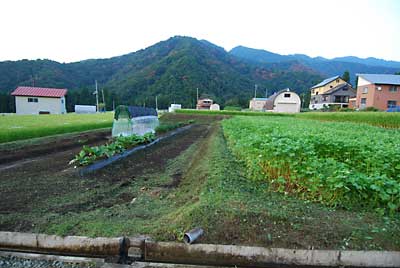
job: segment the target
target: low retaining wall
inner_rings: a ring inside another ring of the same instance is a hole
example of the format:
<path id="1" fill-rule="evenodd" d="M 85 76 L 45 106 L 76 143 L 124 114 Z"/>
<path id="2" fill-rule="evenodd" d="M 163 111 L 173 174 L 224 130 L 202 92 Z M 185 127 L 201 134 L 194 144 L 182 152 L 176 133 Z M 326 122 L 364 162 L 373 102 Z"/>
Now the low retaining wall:
<path id="1" fill-rule="evenodd" d="M 14 250 L 19 251 L 70 255 L 111 258 L 118 257 L 119 262 L 138 260 L 146 262 L 158 262 L 197 265 L 252 267 L 358 267 L 400 267 L 400 251 L 363 251 L 329 250 L 311 250 L 289 249 L 242 246 L 229 245 L 199 244 L 189 245 L 181 243 L 167 242 L 156 242 L 149 240 L 145 237 L 91 238 L 79 236 L 72 236 L 62 237 L 53 235 L 7 232 L 0 232 L 0 250 Z"/>
<path id="2" fill-rule="evenodd" d="M 54 235 L 10 232 L 0 232 L 0 249 L 10 250 L 10 249 L 22 251 L 28 251 L 41 253 L 43 252 L 47 253 L 68 254 L 79 256 L 89 256 L 102 257 L 119 256 L 126 244 L 124 237 L 116 238 L 104 238 L 102 237 L 92 238 L 80 236 L 70 236 L 62 237 Z"/>
<path id="3" fill-rule="evenodd" d="M 314 266 L 339 267 L 400 267 L 400 252 L 376 251 L 351 251 L 329 250 L 306 250 L 258 247 L 225 245 L 203 244 L 188 245 L 180 243 L 160 242 L 145 242 L 145 261 L 168 262 L 207 265 L 230 266 L 255 267 L 263 267 L 302 266 L 310 267 Z"/>

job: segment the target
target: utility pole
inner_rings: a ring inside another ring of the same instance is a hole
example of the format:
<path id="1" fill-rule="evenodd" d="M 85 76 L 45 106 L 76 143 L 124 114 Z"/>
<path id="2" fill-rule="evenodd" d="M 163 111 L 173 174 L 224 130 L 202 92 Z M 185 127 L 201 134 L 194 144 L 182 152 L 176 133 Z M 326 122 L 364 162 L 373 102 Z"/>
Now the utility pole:
<path id="1" fill-rule="evenodd" d="M 197 109 L 198 99 L 199 101 L 199 95 L 198 88 L 195 90 L 197 90 L 197 94 L 196 97 L 197 95 L 195 106 L 194 108 Z"/>
<path id="2" fill-rule="evenodd" d="M 157 98 L 157 94 L 155 97 L 156 111 L 158 111 L 158 105 Z"/>
<path id="3" fill-rule="evenodd" d="M 265 97 L 268 98 L 268 89 L 266 87 L 265 92 Z"/>
<path id="4" fill-rule="evenodd" d="M 106 107 L 104 94 L 104 90 L 102 88 L 101 92 L 102 90 L 102 96 L 104 108 L 104 113 L 106 111 Z"/>
<path id="5" fill-rule="evenodd" d="M 258 86 L 259 85 L 255 84 L 255 89 L 254 98 L 256 98 L 257 90 Z"/>
<path id="6" fill-rule="evenodd" d="M 96 111 L 98 112 L 99 105 L 98 98 L 98 89 L 97 80 L 95 80 L 95 88 L 96 102 Z"/>

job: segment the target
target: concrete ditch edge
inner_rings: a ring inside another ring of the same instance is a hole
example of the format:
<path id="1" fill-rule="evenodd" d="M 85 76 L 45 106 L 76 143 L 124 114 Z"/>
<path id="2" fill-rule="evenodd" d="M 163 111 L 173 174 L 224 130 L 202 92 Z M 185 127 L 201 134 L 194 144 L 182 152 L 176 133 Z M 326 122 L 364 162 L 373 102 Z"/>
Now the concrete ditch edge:
<path id="1" fill-rule="evenodd" d="M 140 261 L 157 263 L 161 262 L 168 263 L 195 265 L 218 266 L 259 267 L 364 267 L 400 267 L 400 251 L 378 251 L 312 250 L 276 248 L 210 244 L 196 244 L 190 245 L 173 242 L 157 242 L 149 240 L 147 236 L 108 238 L 102 237 L 92 238 L 80 236 L 70 236 L 62 237 L 53 235 L 11 232 L 0 231 L 0 251 L 15 251 L 32 253 L 41 253 L 112 259 L 116 262 L 121 260 L 123 256 L 129 261 Z"/>

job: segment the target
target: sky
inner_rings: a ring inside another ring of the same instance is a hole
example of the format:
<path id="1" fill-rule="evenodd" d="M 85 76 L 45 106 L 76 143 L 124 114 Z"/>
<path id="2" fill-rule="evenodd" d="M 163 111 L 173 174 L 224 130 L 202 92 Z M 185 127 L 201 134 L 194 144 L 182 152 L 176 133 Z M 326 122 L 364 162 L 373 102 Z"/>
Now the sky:
<path id="1" fill-rule="evenodd" d="M 237 45 L 266 50 L 284 55 L 297 53 L 330 58 L 344 56 L 372 57 L 400 61 L 400 0 L 242 0 L 109 0 L 0 0 L 0 60 L 41 59 L 50 59 L 62 62 L 71 62 L 94 58 L 108 58 L 140 50 L 176 35 L 190 36 L 199 39 L 204 39 L 224 48 L 228 51 Z"/>

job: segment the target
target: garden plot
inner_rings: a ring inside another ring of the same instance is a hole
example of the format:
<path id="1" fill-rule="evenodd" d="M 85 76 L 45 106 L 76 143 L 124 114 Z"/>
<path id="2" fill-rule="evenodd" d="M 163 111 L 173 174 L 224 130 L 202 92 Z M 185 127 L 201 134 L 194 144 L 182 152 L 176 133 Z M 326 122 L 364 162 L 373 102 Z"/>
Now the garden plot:
<path id="1" fill-rule="evenodd" d="M 253 179 L 245 162 L 232 153 L 233 147 L 228 146 L 220 124 L 221 116 L 179 114 L 166 116 L 169 122 L 179 122 L 192 119 L 196 122 L 192 128 L 94 173 L 83 177 L 76 174 L 78 170 L 66 164 L 76 152 L 71 152 L 63 157 L 54 155 L 36 162 L 32 165 L 22 165 L 18 168 L 11 168 L 0 174 L 2 185 L 0 189 L 0 230 L 37 232 L 64 235 L 109 236 L 133 235 L 143 234 L 162 241 L 181 241 L 184 232 L 195 227 L 202 227 L 206 233 L 198 242 L 209 243 L 255 245 L 280 248 L 353 249 L 400 250 L 400 219 L 398 213 L 393 215 L 375 213 L 375 209 L 334 207 L 307 200 L 302 200 L 294 195 L 273 192 L 266 181 Z M 248 128 L 241 126 L 231 131 L 243 132 Z M 245 121 L 257 120 L 250 116 Z M 250 145 L 242 149 L 245 154 Z M 323 124 L 318 121 L 312 121 L 313 124 Z"/>

